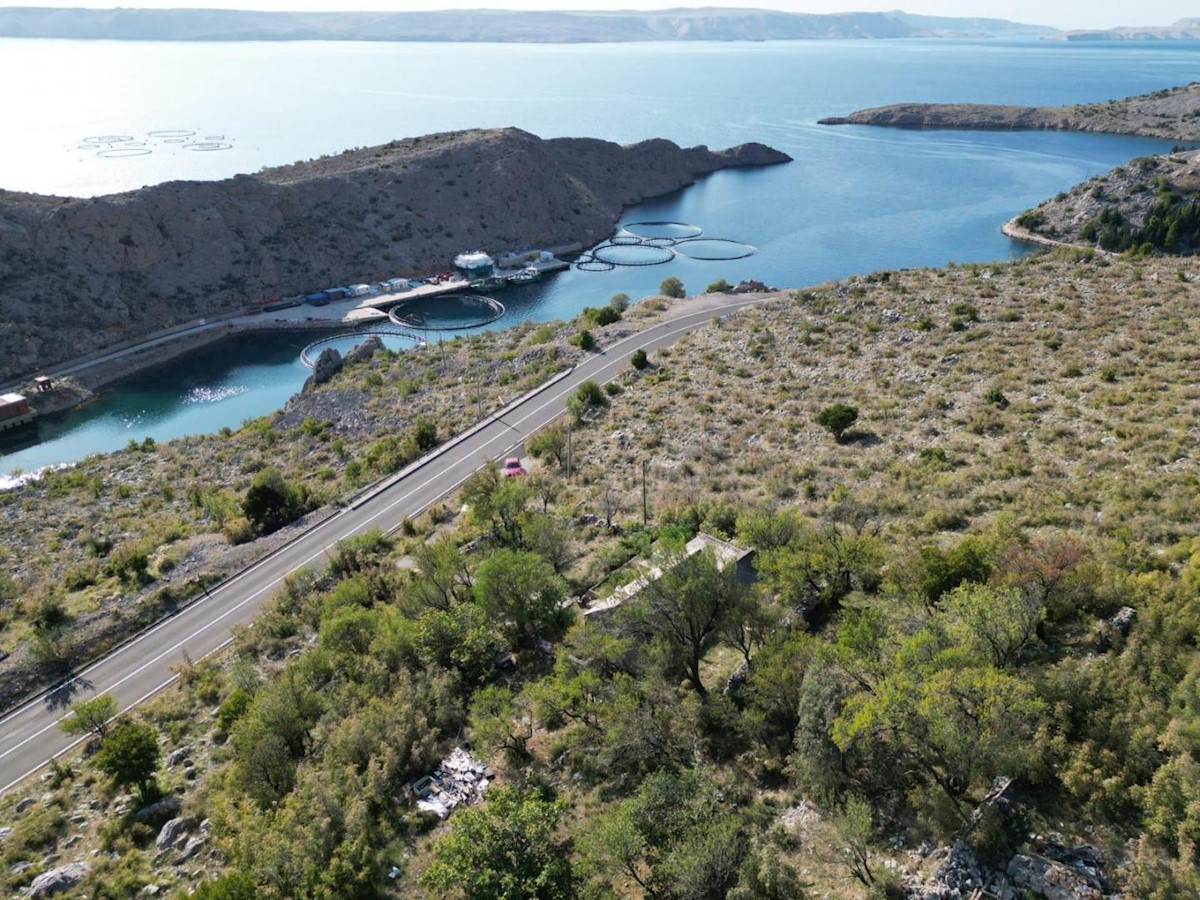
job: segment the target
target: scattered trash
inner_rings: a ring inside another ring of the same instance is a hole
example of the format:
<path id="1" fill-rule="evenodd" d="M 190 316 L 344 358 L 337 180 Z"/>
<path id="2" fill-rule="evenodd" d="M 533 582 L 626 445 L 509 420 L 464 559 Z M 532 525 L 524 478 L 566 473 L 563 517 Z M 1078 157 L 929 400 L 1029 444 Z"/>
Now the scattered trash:
<path id="1" fill-rule="evenodd" d="M 433 775 L 420 778 L 410 782 L 409 787 L 417 801 L 418 809 L 434 813 L 440 818 L 445 819 L 453 809 L 460 805 L 472 805 L 481 801 L 494 773 L 464 748 L 458 746 L 441 763 Z"/>

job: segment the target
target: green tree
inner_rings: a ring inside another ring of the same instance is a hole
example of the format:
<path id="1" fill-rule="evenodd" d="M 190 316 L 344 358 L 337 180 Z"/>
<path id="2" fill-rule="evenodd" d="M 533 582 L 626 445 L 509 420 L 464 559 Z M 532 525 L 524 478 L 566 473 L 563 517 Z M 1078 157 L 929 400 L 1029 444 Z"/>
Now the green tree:
<path id="1" fill-rule="evenodd" d="M 160 754 L 156 731 L 151 726 L 130 721 L 123 721 L 116 724 L 103 739 L 94 760 L 98 768 L 111 777 L 119 788 L 135 787 L 144 803 L 155 794 L 155 775 L 159 766 Z"/>
<path id="2" fill-rule="evenodd" d="M 108 692 L 86 700 L 79 701 L 71 705 L 72 714 L 59 724 L 63 731 L 73 735 L 94 733 L 102 739 L 107 735 L 109 723 L 118 713 L 116 700 Z"/>
<path id="3" fill-rule="evenodd" d="M 833 822 L 844 845 L 845 863 L 854 878 L 869 889 L 876 882 L 870 866 L 870 851 L 873 829 L 870 804 L 858 797 L 850 797 L 836 811 L 833 817 Z"/>
<path id="4" fill-rule="evenodd" d="M 858 419 L 858 407 L 841 403 L 837 403 L 822 409 L 816 418 L 817 424 L 829 430 L 836 440 L 840 442 L 844 434 Z"/>
<path id="5" fill-rule="evenodd" d="M 722 278 L 707 285 L 705 289 L 705 293 L 728 293 L 733 287 L 726 279 Z"/>
<path id="6" fill-rule="evenodd" d="M 567 843 L 555 835 L 566 803 L 546 799 L 533 793 L 506 787 L 494 787 L 484 805 L 459 810 L 454 817 L 450 832 L 433 844 L 433 860 L 420 878 L 424 885 L 445 895 L 459 893 L 468 900 L 567 900 L 575 895 Z"/>
<path id="7" fill-rule="evenodd" d="M 1014 587 L 996 588 L 981 584 L 965 583 L 943 596 L 942 605 L 953 626 L 961 633 L 967 643 L 973 644 L 979 648 L 981 658 L 995 666 L 1003 668 L 1012 663 L 1020 652 L 1034 637 L 1038 626 L 1045 616 L 1045 608 L 1036 594 L 1023 592 Z"/>
<path id="8" fill-rule="evenodd" d="M 565 427 L 560 424 L 553 424 L 543 429 L 530 439 L 528 446 L 529 453 L 536 458 L 551 461 L 560 468 L 564 467 L 566 462 L 567 442 L 567 433 Z"/>
<path id="9" fill-rule="evenodd" d="M 686 295 L 686 291 L 682 282 L 677 278 L 672 276 L 663 280 L 660 285 L 659 292 L 664 296 L 676 299 L 683 299 Z"/>
<path id="10" fill-rule="evenodd" d="M 701 664 L 706 651 L 717 642 L 722 628 L 734 613 L 742 609 L 745 588 L 735 580 L 732 566 L 723 572 L 711 550 L 688 556 L 669 556 L 660 563 L 663 572 L 660 578 L 651 579 L 630 607 L 630 616 L 656 647 L 667 669 L 684 676 L 702 698 L 708 694 L 702 679 Z"/>
<path id="11" fill-rule="evenodd" d="M 302 491 L 285 480 L 277 468 L 265 468 L 256 475 L 242 503 L 243 513 L 260 534 L 269 534 L 290 523 L 306 511 L 306 497 Z"/>
<path id="12" fill-rule="evenodd" d="M 562 624 L 564 616 L 561 604 L 565 596 L 565 585 L 546 560 L 534 553 L 504 548 L 493 552 L 480 565 L 476 572 L 473 590 L 477 602 L 495 621 L 503 623 L 511 638 L 517 640 L 555 630 Z"/>

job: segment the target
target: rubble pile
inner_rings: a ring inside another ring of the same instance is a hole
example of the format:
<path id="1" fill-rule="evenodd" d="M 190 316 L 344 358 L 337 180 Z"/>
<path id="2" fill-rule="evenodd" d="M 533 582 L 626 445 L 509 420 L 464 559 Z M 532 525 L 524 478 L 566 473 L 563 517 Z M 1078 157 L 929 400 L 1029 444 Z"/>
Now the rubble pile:
<path id="1" fill-rule="evenodd" d="M 445 819 L 453 809 L 460 805 L 472 805 L 480 801 L 495 774 L 464 748 L 457 747 L 441 763 L 433 775 L 414 780 L 409 786 L 420 810 L 434 813 L 440 818 Z"/>

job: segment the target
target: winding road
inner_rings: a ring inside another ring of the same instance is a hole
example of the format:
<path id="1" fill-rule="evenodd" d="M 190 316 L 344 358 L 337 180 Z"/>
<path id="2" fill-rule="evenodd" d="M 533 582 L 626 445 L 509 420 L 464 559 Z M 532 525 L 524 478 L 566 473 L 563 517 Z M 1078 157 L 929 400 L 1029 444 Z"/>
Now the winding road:
<path id="1" fill-rule="evenodd" d="M 81 670 L 72 680 L 10 712 L 0 722 L 0 794 L 10 790 L 86 738 L 67 736 L 58 726 L 68 702 L 110 692 L 123 712 L 158 693 L 176 681 L 172 668 L 188 659 L 199 660 L 230 644 L 233 626 L 252 624 L 261 603 L 273 594 L 292 571 L 320 564 L 338 541 L 374 528 L 391 531 L 455 489 L 485 461 L 501 457 L 564 412 L 566 398 L 586 379 L 606 383 L 622 372 L 635 349 L 653 350 L 669 345 L 721 315 L 779 296 L 732 297 L 710 294 L 675 305 L 668 318 L 602 348 L 573 369 L 499 411 L 315 525 L 291 541 L 212 589 L 206 596 Z"/>

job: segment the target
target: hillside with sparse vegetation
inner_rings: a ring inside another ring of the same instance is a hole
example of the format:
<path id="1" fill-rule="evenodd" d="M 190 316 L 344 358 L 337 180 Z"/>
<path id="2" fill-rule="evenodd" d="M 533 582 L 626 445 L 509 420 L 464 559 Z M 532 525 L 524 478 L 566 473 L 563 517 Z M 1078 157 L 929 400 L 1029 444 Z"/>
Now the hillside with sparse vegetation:
<path id="1" fill-rule="evenodd" d="M 221 657 L 183 666 L 179 685 L 92 743 L 97 751 L 57 762 L 41 786 L 0 799 L 2 889 L 15 893 L 42 872 L 80 861 L 72 896 L 129 897 L 145 889 L 180 897 L 538 897 L 755 898 L 943 896 L 952 888 L 1031 897 L 1180 897 L 1197 893 L 1200 613 L 1194 442 L 1200 274 L 1188 260 L 1117 257 L 1063 250 L 1015 263 L 879 273 L 774 297 L 641 358 L 609 386 L 585 385 L 569 405 L 574 460 L 568 476 L 561 425 L 530 440 L 531 473 L 518 479 L 481 469 L 454 500 L 389 536 L 375 534 L 341 545 L 325 572 L 296 577 Z M 466 739 L 489 772 L 486 800 L 440 819 L 416 808 L 410 786 Z M 585 328 L 601 350 L 632 318 L 667 306 L 657 300 L 543 332 L 522 329 L 474 338 L 453 351 L 510 363 L 535 346 L 564 347 Z M 344 434 L 350 412 L 302 439 L 282 412 L 233 434 L 250 455 L 267 430 L 313 447 L 345 443 L 325 460 L 336 484 L 373 444 Z M 383 406 L 411 376 L 392 355 L 374 354 L 312 394 Z M 702 531 L 755 551 L 756 583 L 747 587 L 707 553 L 683 557 L 684 542 Z M 114 456 L 191 464 L 217 446 L 218 437 Z M 230 504 L 243 503 L 253 472 L 226 486 Z M 620 604 L 621 588 L 642 578 L 647 585 Z M 8 509 L 42 502 L 30 487 Z M 128 499 L 162 496 L 152 480 Z M 140 764 L 115 765 L 116 747 Z"/>

